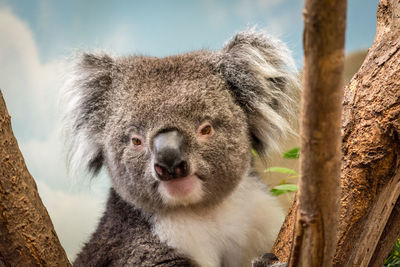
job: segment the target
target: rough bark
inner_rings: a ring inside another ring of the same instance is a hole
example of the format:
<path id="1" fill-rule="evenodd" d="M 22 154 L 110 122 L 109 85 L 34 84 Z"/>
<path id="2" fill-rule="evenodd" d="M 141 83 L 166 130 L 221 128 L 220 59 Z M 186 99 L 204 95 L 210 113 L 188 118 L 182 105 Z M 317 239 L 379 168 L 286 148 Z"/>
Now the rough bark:
<path id="1" fill-rule="evenodd" d="M 297 202 L 298 200 L 296 195 L 290 207 L 287 215 L 272 249 L 272 253 L 279 259 L 279 262 L 283 262 L 288 263 L 291 249 L 293 245 L 294 227 L 295 224 L 298 205 Z"/>
<path id="2" fill-rule="evenodd" d="M 272 252 L 279 260 L 281 262 L 288 262 L 291 248 L 293 243 L 293 239 L 295 220 L 298 206 L 297 201 L 297 195 L 296 195 L 291 205 L 288 213 L 281 229 L 278 237 L 275 242 L 273 247 Z"/>
<path id="3" fill-rule="evenodd" d="M 388 251 L 392 248 L 395 241 L 400 235 L 400 198 L 398 198 L 397 202 L 389 204 L 394 205 L 392 212 L 383 232 L 374 252 L 368 266 L 374 267 L 375 266 L 381 266 L 384 262 L 388 255 Z"/>
<path id="4" fill-rule="evenodd" d="M 341 155 L 340 150 L 341 135 L 340 131 L 341 105 L 343 94 L 343 75 L 344 45 L 346 21 L 346 0 L 335 1 L 329 0 L 306 0 L 304 12 L 304 32 L 303 36 L 304 52 L 303 87 L 301 113 L 300 140 L 301 145 L 300 162 L 300 173 L 298 199 L 298 205 L 295 224 L 294 241 L 288 266 L 331 266 L 336 247 L 331 245 L 336 243 L 340 190 L 339 184 Z"/>
<path id="5" fill-rule="evenodd" d="M 27 169 L 15 138 L 12 131 L 10 117 L 7 110 L 0 90 L 0 205 L 0 265 L 7 266 L 71 266 L 56 234 L 49 216 L 38 194 L 35 182 Z"/>
<path id="6" fill-rule="evenodd" d="M 399 136 L 400 132 L 400 0 L 381 0 L 378 5 L 377 18 L 377 31 L 374 42 L 361 68 L 345 89 L 343 105 L 342 128 L 342 148 L 341 189 L 341 205 L 338 240 L 334 262 L 334 266 L 381 266 L 386 256 L 393 246 L 400 228 L 399 208 L 393 209 L 399 198 L 400 142 Z M 288 250 L 280 246 L 290 246 L 290 239 L 276 244 L 274 250 L 281 261 L 287 261 L 289 255 L 283 252 Z M 278 238 L 284 238 L 293 234 L 293 228 L 284 226 Z M 287 219 L 287 225 L 294 220 L 293 216 Z M 292 211 L 298 207 L 292 206 Z"/>

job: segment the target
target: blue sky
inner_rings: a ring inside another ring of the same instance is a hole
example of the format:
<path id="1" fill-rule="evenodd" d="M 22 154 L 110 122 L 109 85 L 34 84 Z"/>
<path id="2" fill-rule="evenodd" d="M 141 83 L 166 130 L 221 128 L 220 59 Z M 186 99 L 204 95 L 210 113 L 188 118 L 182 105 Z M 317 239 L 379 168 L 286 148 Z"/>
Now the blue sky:
<path id="1" fill-rule="evenodd" d="M 73 48 L 91 48 L 95 47 L 115 50 L 119 53 L 139 53 L 157 56 L 163 56 L 203 48 L 217 49 L 230 37 L 239 30 L 244 28 L 248 25 L 257 25 L 279 35 L 295 53 L 296 62 L 300 65 L 302 56 L 301 50 L 302 22 L 301 10 L 304 2 L 300 0 L 249 0 L 231 1 L 227 0 L 217 1 L 206 0 L 196 1 L 175 0 L 165 1 L 160 0 L 136 1 L 121 0 L 113 1 L 42 1 L 38 0 L 26 1 L 7 1 L 1 0 L 2 6 L 10 6 L 16 15 L 28 23 L 34 34 L 39 50 L 41 60 L 48 60 L 66 53 Z M 377 0 L 350 0 L 348 4 L 348 21 L 346 50 L 350 51 L 360 48 L 365 48 L 370 45 L 374 37 L 376 21 L 375 16 Z"/>
<path id="2" fill-rule="evenodd" d="M 247 27 L 256 25 L 286 42 L 291 50 L 298 66 L 302 66 L 302 10 L 304 2 L 300 0 L 206 0 L 190 1 L 186 0 L 108 1 L 88 1 L 78 0 L 62 1 L 40 0 L 0 0 L 0 87 L 4 95 L 12 120 L 14 131 L 30 171 L 36 179 L 41 196 L 48 209 L 65 250 L 72 259 L 79 247 L 93 229 L 102 211 L 109 182 L 104 175 L 99 179 L 89 182 L 81 175 L 76 175 L 71 179 L 67 173 L 64 162 L 58 117 L 58 93 L 69 65 L 67 59 L 77 51 L 105 50 L 115 54 L 142 54 L 160 57 L 197 49 L 219 49 L 236 32 Z M 372 43 L 375 33 L 377 0 L 350 0 L 348 4 L 348 22 L 346 38 L 346 52 L 368 48 Z"/>

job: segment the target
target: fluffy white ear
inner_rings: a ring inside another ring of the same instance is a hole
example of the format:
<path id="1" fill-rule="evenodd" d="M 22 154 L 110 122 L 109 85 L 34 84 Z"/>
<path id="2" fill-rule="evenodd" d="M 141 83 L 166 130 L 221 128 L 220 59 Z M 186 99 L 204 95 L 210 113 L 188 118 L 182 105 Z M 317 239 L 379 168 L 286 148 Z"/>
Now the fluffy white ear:
<path id="1" fill-rule="evenodd" d="M 72 70 L 61 92 L 61 98 L 63 130 L 67 150 L 68 164 L 73 171 L 79 170 L 83 167 L 93 174 L 97 174 L 103 164 L 103 150 L 101 142 L 101 136 L 105 123 L 107 115 L 107 105 L 108 93 L 112 85 L 112 71 L 114 63 L 113 59 L 106 55 L 83 54 L 77 61 Z"/>
<path id="2" fill-rule="evenodd" d="M 262 156 L 266 156 L 271 149 L 277 149 L 282 137 L 292 131 L 291 124 L 291 120 L 297 117 L 298 103 L 298 98 L 300 89 L 300 85 L 296 68 L 290 52 L 283 43 L 264 34 L 253 30 L 240 32 L 222 49 L 222 59 L 220 63 L 220 68 L 223 75 L 226 79 L 236 99 L 246 113 L 248 119 L 249 129 L 251 135 L 253 148 Z"/>

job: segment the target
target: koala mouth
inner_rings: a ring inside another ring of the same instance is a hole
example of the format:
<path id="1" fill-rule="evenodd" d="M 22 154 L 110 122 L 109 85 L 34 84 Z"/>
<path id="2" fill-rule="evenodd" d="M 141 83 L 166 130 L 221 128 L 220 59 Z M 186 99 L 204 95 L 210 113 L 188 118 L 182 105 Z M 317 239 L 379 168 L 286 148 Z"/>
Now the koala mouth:
<path id="1" fill-rule="evenodd" d="M 174 206 L 179 205 L 186 205 L 193 204 L 200 201 L 202 199 L 203 193 L 202 182 L 196 174 L 191 174 L 184 177 L 170 180 L 166 181 L 160 181 L 158 190 L 163 199 L 165 204 Z"/>

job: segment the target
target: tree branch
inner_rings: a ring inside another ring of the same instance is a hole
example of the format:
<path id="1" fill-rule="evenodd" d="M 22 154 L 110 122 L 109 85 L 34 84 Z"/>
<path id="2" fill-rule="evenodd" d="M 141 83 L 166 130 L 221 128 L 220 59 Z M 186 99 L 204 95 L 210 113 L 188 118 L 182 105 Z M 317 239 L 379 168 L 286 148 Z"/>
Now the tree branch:
<path id="1" fill-rule="evenodd" d="M 339 191 L 340 163 L 341 159 L 340 146 L 341 137 L 340 130 L 341 106 L 343 94 L 343 74 L 344 42 L 346 22 L 346 0 L 335 1 L 329 0 L 306 0 L 304 12 L 304 58 L 301 127 L 300 135 L 301 139 L 300 168 L 301 177 L 299 181 L 298 204 L 294 236 L 294 243 L 289 261 L 289 266 L 330 266 L 336 249 L 332 244 L 336 244 L 339 204 Z"/>
<path id="2" fill-rule="evenodd" d="M 334 266 L 353 266 L 355 259 L 362 266 L 382 266 L 384 259 L 390 251 L 400 230 L 398 208 L 393 209 L 393 203 L 398 203 L 398 173 L 400 169 L 400 28 L 400 0 L 381 0 L 378 6 L 377 17 L 377 31 L 374 42 L 362 66 L 345 89 L 342 122 L 343 155 L 341 173 L 341 206 L 338 239 L 334 261 Z M 284 246 L 290 246 L 290 240 L 283 240 L 274 247 L 273 251 L 281 252 L 276 254 L 282 262 L 286 262 L 289 256 Z M 287 221 L 277 239 L 285 238 L 293 233 L 293 228 L 290 223 L 294 221 L 293 215 Z M 370 239 L 365 232 L 375 233 Z M 361 259 L 368 258 L 369 263 Z M 295 211 L 296 206 L 290 208 Z"/>
<path id="3" fill-rule="evenodd" d="M 71 266 L 56 234 L 49 216 L 38 194 L 35 182 L 27 169 L 15 138 L 12 132 L 10 117 L 7 111 L 6 106 L 0 90 L 0 204 L 0 265 L 9 266 Z"/>

